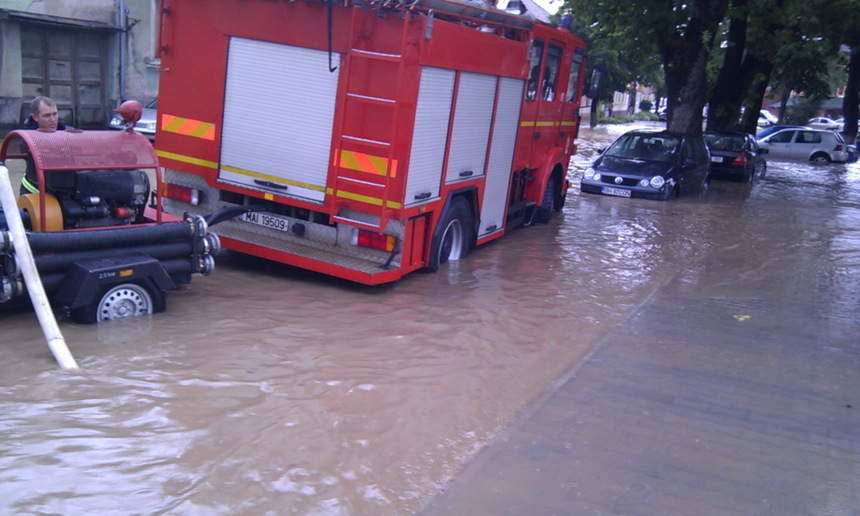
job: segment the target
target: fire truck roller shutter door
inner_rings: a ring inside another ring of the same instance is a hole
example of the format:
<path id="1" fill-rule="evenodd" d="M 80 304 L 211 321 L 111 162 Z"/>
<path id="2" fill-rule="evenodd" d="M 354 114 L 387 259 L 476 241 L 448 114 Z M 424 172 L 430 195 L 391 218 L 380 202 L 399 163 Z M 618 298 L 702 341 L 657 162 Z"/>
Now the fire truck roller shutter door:
<path id="1" fill-rule="evenodd" d="M 446 176 L 447 183 L 483 175 L 495 100 L 497 77 L 467 72 L 461 72 L 458 87 Z"/>
<path id="2" fill-rule="evenodd" d="M 481 207 L 481 221 L 478 232 L 480 237 L 503 229 L 505 213 L 508 197 L 508 189 L 511 181 L 513 157 L 517 134 L 525 81 L 519 79 L 501 78 L 498 100 L 493 128 L 483 203 Z"/>
<path id="3" fill-rule="evenodd" d="M 425 67 L 422 70 L 417 103 L 411 152 L 409 162 L 409 173 L 407 179 L 405 203 L 409 206 L 438 199 L 441 181 L 454 88 L 455 74 L 453 70 Z"/>
<path id="4" fill-rule="evenodd" d="M 220 170 L 219 179 L 247 187 L 317 201 L 324 200 L 339 72 L 329 73 L 329 54 L 325 51 L 233 37 L 230 41 L 226 82 Z M 268 99 L 265 115 L 273 122 L 261 128 L 260 99 Z M 333 66 L 339 65 L 339 54 L 332 54 Z"/>

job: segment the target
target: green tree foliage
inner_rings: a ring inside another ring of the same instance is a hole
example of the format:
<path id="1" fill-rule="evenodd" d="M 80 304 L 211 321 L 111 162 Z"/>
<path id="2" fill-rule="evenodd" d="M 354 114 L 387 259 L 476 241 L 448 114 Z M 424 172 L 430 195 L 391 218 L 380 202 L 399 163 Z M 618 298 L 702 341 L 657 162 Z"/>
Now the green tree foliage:
<path id="1" fill-rule="evenodd" d="M 701 126 L 701 113 L 704 102 L 709 101 L 708 129 L 716 130 L 738 129 L 738 119 L 743 112 L 742 129 L 754 133 L 759 110 L 769 85 L 777 97 L 795 90 L 812 99 L 825 97 L 832 92 L 834 83 L 848 85 L 845 101 L 846 136 L 856 136 L 860 81 L 860 0 L 703 0 L 699 1 L 657 0 L 567 0 L 564 9 L 571 13 L 576 23 L 576 31 L 590 43 L 590 63 L 611 68 L 612 82 L 605 87 L 623 91 L 617 84 L 652 77 L 657 67 L 652 56 L 658 55 L 669 108 L 669 129 L 685 132 L 697 132 Z M 848 45 L 851 53 L 839 54 L 840 45 Z"/>
<path id="2" fill-rule="evenodd" d="M 642 63 L 653 63 L 653 54 L 659 56 L 666 87 L 669 114 L 668 129 L 689 133 L 701 132 L 702 112 L 706 98 L 706 67 L 713 43 L 728 6 L 728 0 L 692 0 L 688 1 L 644 0 L 568 0 L 565 6 L 587 31 L 586 37 L 595 43 L 594 51 L 605 58 L 611 51 Z M 644 75 L 639 68 L 638 75 Z"/>
<path id="3" fill-rule="evenodd" d="M 598 121 L 597 108 L 600 102 L 611 102 L 615 91 L 625 91 L 631 82 L 658 83 L 662 79 L 654 72 L 659 69 L 659 63 L 656 59 L 656 48 L 652 45 L 646 48 L 629 46 L 616 34 L 605 34 L 592 26 L 582 24 L 583 18 L 573 17 L 571 29 L 574 34 L 583 39 L 588 46 L 587 75 L 586 84 L 596 68 L 601 72 L 598 91 L 588 91 L 587 96 L 592 99 L 592 113 L 591 120 L 592 126 Z"/>

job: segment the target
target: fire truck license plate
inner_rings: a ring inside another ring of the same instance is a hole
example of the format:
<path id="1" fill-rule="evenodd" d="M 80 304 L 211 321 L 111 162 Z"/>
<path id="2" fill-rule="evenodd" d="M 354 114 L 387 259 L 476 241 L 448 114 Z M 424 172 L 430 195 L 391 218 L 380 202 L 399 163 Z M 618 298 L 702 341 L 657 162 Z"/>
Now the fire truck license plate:
<path id="1" fill-rule="evenodd" d="M 289 231 L 289 220 L 279 216 L 268 213 L 258 212 L 249 212 L 238 216 L 239 220 L 251 223 L 276 230 L 285 231 Z"/>

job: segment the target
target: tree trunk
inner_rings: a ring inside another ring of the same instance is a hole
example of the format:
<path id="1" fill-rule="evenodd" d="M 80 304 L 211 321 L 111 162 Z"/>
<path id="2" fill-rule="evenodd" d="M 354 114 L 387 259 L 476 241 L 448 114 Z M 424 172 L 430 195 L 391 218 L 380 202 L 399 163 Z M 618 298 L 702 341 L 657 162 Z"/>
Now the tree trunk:
<path id="1" fill-rule="evenodd" d="M 677 37 L 661 39 L 658 44 L 666 78 L 669 106 L 669 117 L 667 128 L 671 131 L 686 134 L 702 134 L 702 112 L 707 96 L 706 67 L 710 50 L 720 23 L 728 7 L 728 0 L 697 0 L 694 6 L 697 15 L 689 19 L 685 32 Z"/>
<path id="2" fill-rule="evenodd" d="M 591 101 L 589 122 L 592 129 L 597 126 L 598 112 L 599 103 L 597 98 L 592 98 Z"/>
<path id="3" fill-rule="evenodd" d="M 855 46 L 851 49 L 849 65 L 849 73 L 846 88 L 845 96 L 843 100 L 843 114 L 845 122 L 843 130 L 843 134 L 847 142 L 856 142 L 858 134 L 858 111 L 860 111 L 860 87 L 860 46 Z"/>
<path id="4" fill-rule="evenodd" d="M 758 121 L 758 117 L 774 66 L 773 60 L 765 60 L 757 56 L 749 55 L 745 61 L 744 71 L 742 74 L 743 82 L 747 87 L 748 93 L 744 103 L 746 107 L 740 129 L 745 132 L 752 134 L 756 133 Z"/>
<path id="5" fill-rule="evenodd" d="M 665 67 L 667 89 L 670 106 L 669 112 L 670 116 L 667 123 L 668 130 L 685 134 L 698 134 L 702 133 L 703 113 L 707 91 L 706 80 L 706 65 L 708 57 L 708 50 L 702 44 L 687 46 L 685 54 L 675 53 L 674 61 Z"/>
<path id="6" fill-rule="evenodd" d="M 747 89 L 746 82 L 737 80 L 742 76 L 743 58 L 746 48 L 747 29 L 748 25 L 747 14 L 743 16 L 731 18 L 727 38 L 727 47 L 722 66 L 710 98 L 707 125 L 708 131 L 723 132 L 731 132 L 737 130 L 740 117 L 740 108 Z M 733 0 L 732 5 L 736 12 L 747 13 L 747 0 Z"/>

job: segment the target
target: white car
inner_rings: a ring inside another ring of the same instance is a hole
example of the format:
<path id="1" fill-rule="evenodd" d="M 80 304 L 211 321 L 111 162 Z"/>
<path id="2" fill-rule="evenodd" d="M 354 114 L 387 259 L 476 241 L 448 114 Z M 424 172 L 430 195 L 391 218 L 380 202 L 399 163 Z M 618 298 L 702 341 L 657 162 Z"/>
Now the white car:
<path id="1" fill-rule="evenodd" d="M 839 124 L 835 121 L 829 118 L 825 117 L 816 117 L 809 120 L 806 125 L 809 127 L 816 129 L 831 130 L 836 130 L 839 128 Z"/>
<path id="2" fill-rule="evenodd" d="M 759 114 L 758 122 L 757 123 L 758 127 L 769 127 L 773 125 L 776 125 L 778 121 L 777 117 L 772 114 L 768 111 L 762 109 Z"/>
<path id="3" fill-rule="evenodd" d="M 798 128 L 791 128 L 778 131 L 759 140 L 760 147 L 768 149 L 768 158 L 807 160 L 817 164 L 824 164 L 832 162 L 847 162 L 852 158 L 849 147 L 840 133 L 829 130 Z"/>
<path id="4" fill-rule="evenodd" d="M 144 105 L 142 111 L 142 116 L 135 126 L 134 131 L 146 136 L 149 140 L 154 142 L 157 123 L 157 98 Z M 116 129 L 120 130 L 124 127 L 122 119 L 120 115 L 114 114 L 110 121 L 109 126 L 112 129 Z"/>

